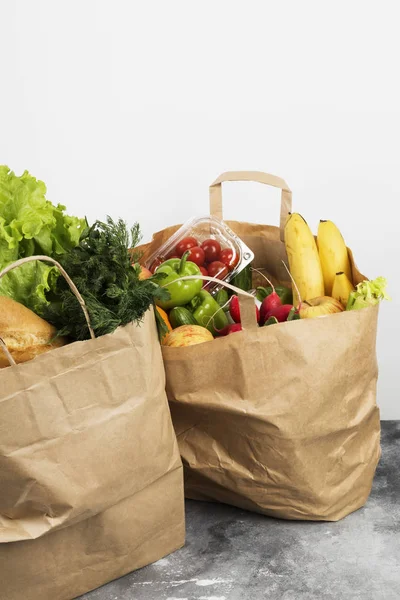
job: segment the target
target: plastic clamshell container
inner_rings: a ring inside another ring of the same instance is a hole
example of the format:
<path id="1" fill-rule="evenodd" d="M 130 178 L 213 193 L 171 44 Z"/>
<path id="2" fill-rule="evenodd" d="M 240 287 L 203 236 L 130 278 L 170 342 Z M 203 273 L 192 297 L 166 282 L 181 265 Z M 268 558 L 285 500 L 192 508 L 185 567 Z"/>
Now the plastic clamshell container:
<path id="1" fill-rule="evenodd" d="M 207 217 L 192 218 L 183 225 L 155 252 L 150 256 L 146 262 L 145 266 L 152 271 L 161 263 L 176 255 L 176 247 L 184 238 L 191 237 L 196 239 L 199 247 L 206 240 L 210 239 L 217 240 L 221 247 L 221 251 L 225 249 L 231 249 L 234 255 L 238 260 L 234 267 L 229 270 L 225 276 L 221 276 L 222 270 L 213 275 L 222 281 L 228 282 L 245 268 L 254 258 L 254 254 L 250 249 L 224 222 L 213 216 L 205 216 Z M 211 282 L 204 282 L 204 289 L 211 292 L 219 288 L 218 284 Z M 208 265 L 207 260 L 203 265 L 207 269 Z"/>

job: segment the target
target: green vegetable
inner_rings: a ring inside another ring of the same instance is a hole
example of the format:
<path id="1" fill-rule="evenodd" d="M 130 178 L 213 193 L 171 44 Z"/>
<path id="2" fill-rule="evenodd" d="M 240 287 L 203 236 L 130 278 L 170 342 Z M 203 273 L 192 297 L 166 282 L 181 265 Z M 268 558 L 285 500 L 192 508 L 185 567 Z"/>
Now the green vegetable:
<path id="1" fill-rule="evenodd" d="M 230 311 L 229 310 L 229 297 L 228 292 L 224 289 L 220 289 L 215 296 L 215 298 L 220 307 L 226 312 Z"/>
<path id="2" fill-rule="evenodd" d="M 108 216 L 107 223 L 97 221 L 83 232 L 78 246 L 60 257 L 59 261 L 74 282 L 85 300 L 94 332 L 97 336 L 113 332 L 119 326 L 123 326 L 130 322 L 140 322 L 153 301 L 160 298 L 167 299 L 170 294 L 158 284 L 166 277 L 158 273 L 151 278 L 140 280 L 141 266 L 131 266 L 132 261 L 130 250 L 136 246 L 140 239 L 139 225 L 135 224 L 129 231 L 122 219 L 115 222 Z M 89 334 L 83 313 L 78 302 L 63 278 L 59 277 L 56 284 L 56 297 L 43 312 L 42 316 L 57 327 L 60 335 L 69 336 L 77 341 L 89 338 Z M 137 262 L 139 257 L 133 256 L 133 261 Z"/>
<path id="3" fill-rule="evenodd" d="M 19 178 L 6 166 L 0 166 L 0 270 L 20 258 L 39 254 L 51 256 L 56 259 L 62 254 L 70 250 L 78 244 L 80 235 L 86 225 L 86 220 L 64 215 L 65 207 L 61 205 L 55 206 L 45 198 L 46 185 L 32 176 L 26 170 Z M 39 313 L 49 301 L 49 293 L 54 292 L 59 274 L 56 267 L 38 261 L 25 264 L 3 277 L 0 282 L 0 293 L 24 304 Z"/>
<path id="4" fill-rule="evenodd" d="M 293 304 L 293 297 L 292 290 L 284 286 L 276 285 L 275 290 L 281 300 L 281 304 Z M 261 302 L 273 292 L 273 288 L 271 286 L 261 287 L 262 286 L 256 288 L 256 298 Z"/>
<path id="5" fill-rule="evenodd" d="M 300 319 L 300 315 L 298 310 L 293 306 L 290 311 L 286 320 L 287 321 L 299 320 Z"/>
<path id="6" fill-rule="evenodd" d="M 196 325 L 198 324 L 194 316 L 187 308 L 183 307 L 176 307 L 171 310 L 169 314 L 169 318 L 172 328 L 174 329 L 177 327 L 185 325 Z"/>
<path id="7" fill-rule="evenodd" d="M 386 291 L 387 281 L 384 277 L 379 277 L 372 281 L 363 281 L 356 286 L 356 290 L 350 293 L 347 305 L 345 310 L 354 310 L 376 305 L 383 299 L 391 300 Z"/>
<path id="8" fill-rule="evenodd" d="M 229 324 L 228 317 L 210 293 L 203 289 L 192 301 L 189 305 L 189 309 L 193 310 L 193 315 L 196 320 L 198 325 L 205 327 L 214 335 L 218 335 L 218 330 L 222 329 Z"/>
<path id="9" fill-rule="evenodd" d="M 267 326 L 278 323 L 279 322 L 277 318 L 273 316 L 271 316 L 265 321 L 264 326 Z"/>
<path id="10" fill-rule="evenodd" d="M 184 305 L 188 303 L 198 294 L 202 287 L 203 283 L 201 279 L 179 281 L 180 278 L 185 276 L 202 275 L 199 268 L 195 263 L 186 260 L 190 252 L 185 252 L 181 259 L 170 259 L 161 264 L 156 271 L 157 274 L 163 274 L 166 276 L 163 282 L 163 286 L 167 289 L 170 295 L 168 299 L 158 298 L 156 302 L 159 306 L 165 310 Z"/>
<path id="11" fill-rule="evenodd" d="M 252 278 L 251 263 L 247 264 L 242 270 L 229 281 L 229 283 L 236 287 L 245 291 L 248 291 L 252 289 Z"/>

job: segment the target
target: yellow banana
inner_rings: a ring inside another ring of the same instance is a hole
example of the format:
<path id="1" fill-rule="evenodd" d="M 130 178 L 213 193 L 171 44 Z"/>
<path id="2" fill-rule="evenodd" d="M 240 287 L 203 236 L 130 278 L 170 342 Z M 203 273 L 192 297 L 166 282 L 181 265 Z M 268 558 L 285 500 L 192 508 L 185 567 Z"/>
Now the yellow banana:
<path id="1" fill-rule="evenodd" d="M 307 223 L 301 215 L 297 213 L 293 213 L 288 216 L 285 227 L 285 244 L 289 262 L 289 266 L 291 274 L 298 288 L 303 301 L 325 295 L 323 275 L 317 247 L 314 237 Z M 296 307 L 300 300 L 296 291 L 293 290 L 293 302 Z"/>
<path id="2" fill-rule="evenodd" d="M 343 271 L 335 274 L 332 290 L 332 297 L 339 301 L 346 308 L 348 301 L 349 295 L 355 289 L 353 285 L 345 273 Z"/>
<path id="3" fill-rule="evenodd" d="M 319 253 L 324 280 L 326 294 L 331 296 L 335 274 L 343 271 L 346 275 L 350 282 L 352 282 L 351 264 L 349 260 L 347 248 L 341 233 L 334 223 L 328 220 L 321 220 L 319 224 L 317 239 Z"/>

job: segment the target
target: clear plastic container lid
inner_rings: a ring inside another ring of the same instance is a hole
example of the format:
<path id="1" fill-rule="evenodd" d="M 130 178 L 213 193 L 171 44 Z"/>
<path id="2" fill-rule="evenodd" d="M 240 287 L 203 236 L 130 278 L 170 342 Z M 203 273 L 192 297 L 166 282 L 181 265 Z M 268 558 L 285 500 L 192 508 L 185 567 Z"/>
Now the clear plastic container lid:
<path id="1" fill-rule="evenodd" d="M 254 254 L 250 249 L 224 222 L 213 216 L 202 217 L 190 219 L 155 252 L 147 260 L 145 266 L 153 272 L 164 261 L 174 257 L 180 257 L 187 249 L 190 253 L 187 259 L 197 263 L 204 275 L 209 275 L 228 282 L 247 266 L 254 258 Z M 211 282 L 204 282 L 204 288 L 211 292 L 218 288 L 218 284 Z"/>

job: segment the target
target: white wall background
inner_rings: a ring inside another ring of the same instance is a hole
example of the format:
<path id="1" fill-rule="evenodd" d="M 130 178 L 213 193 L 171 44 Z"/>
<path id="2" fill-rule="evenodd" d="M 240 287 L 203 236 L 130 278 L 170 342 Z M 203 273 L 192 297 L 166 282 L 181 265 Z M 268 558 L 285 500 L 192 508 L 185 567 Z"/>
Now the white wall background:
<path id="1" fill-rule="evenodd" d="M 400 310 L 400 231 L 398 218 L 400 178 L 399 10 L 397 1 L 369 2 L 365 0 L 327 2 L 309 1 L 159 0 L 34 0 L 1 0 L 0 71 L 0 160 L 19 174 L 26 168 L 47 183 L 49 200 L 66 204 L 71 214 L 86 214 L 90 220 L 110 214 L 141 223 L 145 239 L 155 230 L 208 212 L 208 185 L 222 171 L 239 169 L 264 170 L 284 177 L 294 192 L 294 206 L 316 230 L 319 218 L 330 218 L 337 223 L 355 254 L 358 265 L 369 277 L 388 276 L 393 301 L 381 306 L 378 346 L 380 377 L 378 401 L 385 419 L 400 419 L 399 368 Z M 279 193 L 254 184 L 229 184 L 224 190 L 227 217 L 259 222 L 278 223 Z"/>

